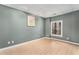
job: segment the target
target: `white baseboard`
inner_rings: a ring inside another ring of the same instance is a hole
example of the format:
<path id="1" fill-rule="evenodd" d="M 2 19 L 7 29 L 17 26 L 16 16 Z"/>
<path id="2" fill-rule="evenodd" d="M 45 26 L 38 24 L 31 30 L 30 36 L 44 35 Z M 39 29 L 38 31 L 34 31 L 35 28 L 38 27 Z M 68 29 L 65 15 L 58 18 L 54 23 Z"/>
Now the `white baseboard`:
<path id="1" fill-rule="evenodd" d="M 55 40 L 57 40 L 62 42 L 71 43 L 69 44 L 79 45 L 79 43 L 77 43 L 65 40 L 53 38 L 49 38 Z"/>
<path id="2" fill-rule="evenodd" d="M 44 36 L 43 38 L 41 38 L 29 41 L 22 43 L 11 46 L 3 48 L 0 49 L 0 51 L 8 49 L 17 47 L 25 44 L 29 44 L 29 43 L 37 41 L 42 39 L 45 38 Z"/>
<path id="3" fill-rule="evenodd" d="M 14 48 L 25 44 L 29 44 L 29 43 L 37 41 L 43 39 L 47 38 L 48 39 L 58 40 L 59 41 L 68 43 L 76 45 L 79 45 L 79 43 L 72 42 L 64 40 L 54 38 L 44 37 L 42 38 L 41 38 L 33 40 L 26 42 L 18 44 L 11 46 L 3 48 L 0 49 L 0 51 L 2 51 L 10 48 Z"/>

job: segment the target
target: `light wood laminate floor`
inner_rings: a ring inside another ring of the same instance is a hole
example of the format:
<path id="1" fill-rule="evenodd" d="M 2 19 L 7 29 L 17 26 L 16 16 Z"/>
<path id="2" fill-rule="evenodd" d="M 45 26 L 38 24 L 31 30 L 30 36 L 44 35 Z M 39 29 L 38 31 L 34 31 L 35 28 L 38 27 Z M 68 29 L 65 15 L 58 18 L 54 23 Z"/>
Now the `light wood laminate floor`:
<path id="1" fill-rule="evenodd" d="M 41 39 L 36 41 L 32 41 L 32 42 L 27 44 L 27 42 L 23 45 L 17 46 L 12 48 L 1 50 L 0 53 L 2 55 L 74 55 L 79 54 L 79 46 L 77 45 L 75 45 L 63 42 L 56 40 L 48 38 L 41 38 Z"/>

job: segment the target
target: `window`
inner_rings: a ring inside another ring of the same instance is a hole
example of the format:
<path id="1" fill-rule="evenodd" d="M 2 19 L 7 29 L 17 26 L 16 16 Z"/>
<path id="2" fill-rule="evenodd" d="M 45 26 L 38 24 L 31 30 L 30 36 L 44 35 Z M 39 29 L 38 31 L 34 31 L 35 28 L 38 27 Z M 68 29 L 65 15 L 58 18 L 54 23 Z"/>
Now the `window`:
<path id="1" fill-rule="evenodd" d="M 35 16 L 28 16 L 28 26 L 35 26 Z"/>
<path id="2" fill-rule="evenodd" d="M 63 21 L 62 20 L 58 20 L 56 21 L 52 21 L 51 24 L 51 36 L 57 36 L 62 37 L 63 35 L 63 30 L 62 25 L 63 27 Z"/>

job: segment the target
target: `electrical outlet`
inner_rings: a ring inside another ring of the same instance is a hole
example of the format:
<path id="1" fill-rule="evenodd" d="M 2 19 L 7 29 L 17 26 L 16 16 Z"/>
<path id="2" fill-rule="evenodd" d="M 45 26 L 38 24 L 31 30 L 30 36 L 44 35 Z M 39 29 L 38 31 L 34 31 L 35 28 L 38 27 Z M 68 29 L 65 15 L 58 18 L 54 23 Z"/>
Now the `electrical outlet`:
<path id="1" fill-rule="evenodd" d="M 65 39 L 70 40 L 70 38 L 68 37 Z"/>
<path id="2" fill-rule="evenodd" d="M 12 45 L 14 42 L 15 41 L 12 41 Z"/>
<path id="3" fill-rule="evenodd" d="M 9 44 L 12 42 L 8 41 L 8 45 Z"/>
<path id="4" fill-rule="evenodd" d="M 49 37 L 49 35 L 45 35 L 48 37 Z"/>

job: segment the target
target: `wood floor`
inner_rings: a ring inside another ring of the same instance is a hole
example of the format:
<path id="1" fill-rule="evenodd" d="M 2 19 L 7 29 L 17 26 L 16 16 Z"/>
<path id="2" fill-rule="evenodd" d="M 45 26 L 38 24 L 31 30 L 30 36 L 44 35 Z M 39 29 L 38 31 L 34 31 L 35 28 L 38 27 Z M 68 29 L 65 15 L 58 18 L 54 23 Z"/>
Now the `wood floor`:
<path id="1" fill-rule="evenodd" d="M 22 45 L 12 48 L 1 50 L 0 53 L 2 55 L 78 55 L 79 53 L 79 46 L 70 44 L 68 43 L 63 42 L 56 40 L 48 38 L 41 38 L 40 40 L 34 41 L 30 43 L 27 44 L 27 42 L 23 45 Z"/>

